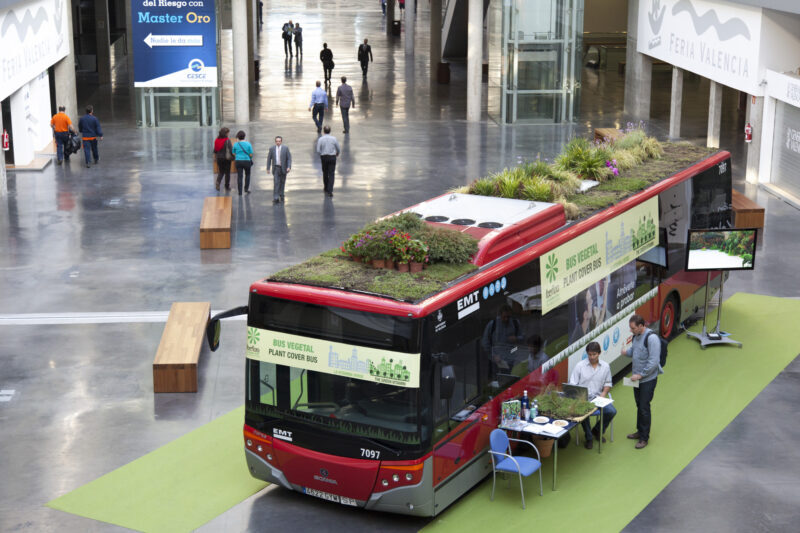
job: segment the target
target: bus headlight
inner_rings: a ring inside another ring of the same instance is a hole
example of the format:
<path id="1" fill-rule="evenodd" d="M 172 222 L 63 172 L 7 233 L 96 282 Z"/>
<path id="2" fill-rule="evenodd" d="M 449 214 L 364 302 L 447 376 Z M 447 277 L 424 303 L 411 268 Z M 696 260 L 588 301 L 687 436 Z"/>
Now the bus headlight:
<path id="1" fill-rule="evenodd" d="M 392 476 L 392 480 L 395 482 L 399 482 L 400 478 L 401 477 L 397 474 L 395 474 Z"/>
<path id="2" fill-rule="evenodd" d="M 252 441 L 251 439 L 247 439 L 246 441 L 246 445 L 249 447 L 252 447 Z"/>

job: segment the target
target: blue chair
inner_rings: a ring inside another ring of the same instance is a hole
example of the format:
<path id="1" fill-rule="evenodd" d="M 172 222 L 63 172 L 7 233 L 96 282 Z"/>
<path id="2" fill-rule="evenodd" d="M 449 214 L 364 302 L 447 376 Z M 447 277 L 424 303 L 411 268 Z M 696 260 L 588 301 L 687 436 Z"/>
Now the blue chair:
<path id="1" fill-rule="evenodd" d="M 518 439 L 510 439 L 503 429 L 494 429 L 490 435 L 490 448 L 489 453 L 492 459 L 493 475 L 493 486 L 490 500 L 493 500 L 496 481 L 496 472 L 517 473 L 519 477 L 522 502 L 523 509 L 525 509 L 525 500 L 522 480 L 522 476 L 527 477 L 539 470 L 540 495 L 543 495 L 542 487 L 541 464 L 540 457 L 538 449 L 529 441 Z M 510 445 L 509 441 L 513 441 L 527 444 L 531 446 L 536 453 L 537 459 L 519 456 L 515 457 L 511 455 Z"/>

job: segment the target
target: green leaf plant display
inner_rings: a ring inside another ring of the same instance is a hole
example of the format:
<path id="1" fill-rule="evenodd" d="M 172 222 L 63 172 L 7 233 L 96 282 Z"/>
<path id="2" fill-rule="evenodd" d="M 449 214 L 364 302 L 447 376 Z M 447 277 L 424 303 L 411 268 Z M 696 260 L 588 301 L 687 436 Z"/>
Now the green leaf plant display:
<path id="1" fill-rule="evenodd" d="M 614 204 L 664 177 L 668 176 L 710 154 L 713 150 L 684 143 L 662 143 L 646 134 L 643 123 L 628 123 L 619 137 L 592 141 L 580 138 L 570 140 L 553 162 L 538 159 L 477 179 L 469 185 L 455 189 L 453 192 L 563 204 L 568 220 L 577 219 Z M 585 192 L 580 192 L 581 180 L 596 180 L 602 184 Z"/>
<path id="2" fill-rule="evenodd" d="M 550 418 L 563 419 L 578 418 L 594 410 L 596 406 L 590 402 L 561 396 L 550 384 L 545 391 L 534 398 L 538 403 L 538 409 L 539 413 Z"/>

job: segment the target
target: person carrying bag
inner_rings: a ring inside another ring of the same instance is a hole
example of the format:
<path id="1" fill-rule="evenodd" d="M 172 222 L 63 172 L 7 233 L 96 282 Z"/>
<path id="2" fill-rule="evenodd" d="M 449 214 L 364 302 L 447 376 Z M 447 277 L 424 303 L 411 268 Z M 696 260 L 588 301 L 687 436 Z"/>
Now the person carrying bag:
<path id="1" fill-rule="evenodd" d="M 237 182 L 239 195 L 242 195 L 243 189 L 245 193 L 250 193 L 250 177 L 252 165 L 253 153 L 253 149 L 251 144 L 244 140 L 246 135 L 245 132 L 240 130 L 236 135 L 238 141 L 233 147 L 232 151 L 235 158 L 235 163 L 237 171 Z M 242 187 L 242 180 L 243 172 L 245 176 L 244 185 L 244 190 Z"/>
<path id="2" fill-rule="evenodd" d="M 215 189 L 219 191 L 223 175 L 225 178 L 225 190 L 230 191 L 230 181 L 231 163 L 234 159 L 232 144 L 228 136 L 230 131 L 226 126 L 220 129 L 218 136 L 215 140 L 214 145 L 214 150 L 218 171 L 215 181 Z"/>

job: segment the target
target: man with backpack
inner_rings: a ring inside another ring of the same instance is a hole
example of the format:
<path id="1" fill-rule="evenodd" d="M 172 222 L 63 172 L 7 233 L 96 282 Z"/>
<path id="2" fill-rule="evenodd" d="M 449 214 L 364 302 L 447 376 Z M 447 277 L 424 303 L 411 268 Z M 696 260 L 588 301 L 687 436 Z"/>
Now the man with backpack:
<path id="1" fill-rule="evenodd" d="M 484 330 L 482 338 L 482 346 L 489 355 L 493 365 L 493 373 L 503 370 L 508 371 L 514 366 L 519 351 L 517 344 L 522 342 L 522 334 L 518 320 L 512 317 L 512 311 L 509 305 L 503 305 L 497 317 L 488 323 Z"/>
<path id="2" fill-rule="evenodd" d="M 630 347 L 622 349 L 622 355 L 632 358 L 632 375 L 630 379 L 639 386 L 634 385 L 634 396 L 637 407 L 637 431 L 626 436 L 630 439 L 637 440 L 635 449 L 641 449 L 647 446 L 650 437 L 651 419 L 651 403 L 657 383 L 658 374 L 664 373 L 661 366 L 662 356 L 662 339 L 655 333 L 646 327 L 644 317 L 634 313 L 629 321 L 630 329 L 633 335 Z M 665 358 L 667 350 L 663 350 Z"/>

